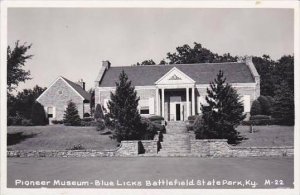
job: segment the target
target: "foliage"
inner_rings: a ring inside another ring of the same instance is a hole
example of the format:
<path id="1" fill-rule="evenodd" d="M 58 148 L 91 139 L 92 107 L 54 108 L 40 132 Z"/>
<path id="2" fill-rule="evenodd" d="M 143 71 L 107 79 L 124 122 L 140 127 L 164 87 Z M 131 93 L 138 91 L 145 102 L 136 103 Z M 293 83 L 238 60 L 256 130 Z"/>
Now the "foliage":
<path id="1" fill-rule="evenodd" d="M 116 84 L 116 88 L 115 93 L 111 93 L 110 100 L 108 103 L 109 112 L 109 116 L 112 121 L 112 125 L 115 131 L 114 132 L 112 138 L 117 140 L 119 142 L 123 140 L 138 140 L 142 139 L 142 138 L 145 133 L 145 128 L 141 121 L 141 117 L 139 113 L 137 108 L 139 99 L 135 90 L 134 86 L 131 85 L 131 82 L 128 77 L 124 71 L 122 71 L 119 76 L 119 80 Z"/>
<path id="2" fill-rule="evenodd" d="M 183 64 L 198 63 L 202 63 L 231 62 L 237 61 L 237 57 L 233 57 L 228 53 L 221 56 L 217 54 L 212 52 L 208 49 L 204 48 L 201 44 L 194 42 L 194 47 L 192 48 L 188 45 L 186 44 L 182 46 L 176 48 L 176 52 L 174 53 L 167 53 L 167 58 L 170 62 L 170 64 Z"/>
<path id="3" fill-rule="evenodd" d="M 272 117 L 275 118 L 279 125 L 294 125 L 295 116 L 294 99 L 294 94 L 292 90 L 288 87 L 288 83 L 286 82 L 282 82 L 278 87 L 275 93 L 276 93 L 275 98 L 274 96 L 275 102 L 273 108 L 273 112 Z"/>
<path id="4" fill-rule="evenodd" d="M 83 116 L 85 118 L 92 116 L 88 113 L 84 113 Z"/>
<path id="5" fill-rule="evenodd" d="M 63 120 L 65 125 L 70 126 L 68 125 L 73 126 L 80 126 L 81 124 L 81 120 L 79 116 L 78 111 L 76 107 L 75 102 L 74 104 L 71 100 L 70 102 L 69 100 L 68 105 L 66 109 L 64 114 L 64 118 Z"/>
<path id="6" fill-rule="evenodd" d="M 52 124 L 63 124 L 63 120 L 52 120 L 52 122 L 51 120 Z"/>
<path id="7" fill-rule="evenodd" d="M 32 126 L 33 124 L 31 120 L 29 119 L 22 119 L 21 124 L 21 126 Z"/>
<path id="8" fill-rule="evenodd" d="M 102 108 L 100 104 L 97 104 L 96 107 L 94 115 L 95 120 L 103 119 L 104 117 L 103 109 Z"/>
<path id="9" fill-rule="evenodd" d="M 143 118 L 141 119 L 142 123 L 146 128 L 145 134 L 144 134 L 142 139 L 149 140 L 153 140 L 154 136 L 158 133 L 158 131 L 162 133 L 166 133 L 166 130 L 164 126 L 151 121 L 151 120 L 148 119 L 150 118 Z"/>
<path id="10" fill-rule="evenodd" d="M 7 125 L 10 126 L 20 126 L 22 125 L 22 121 L 24 118 L 22 116 L 18 115 L 16 116 L 8 116 Z"/>
<path id="11" fill-rule="evenodd" d="M 101 131 L 105 129 L 105 124 L 103 120 L 99 121 L 97 121 L 97 131 Z"/>
<path id="12" fill-rule="evenodd" d="M 88 91 L 91 96 L 90 106 L 91 114 L 93 117 L 95 110 L 95 90 L 93 89 L 91 89 Z"/>
<path id="13" fill-rule="evenodd" d="M 138 61 L 136 64 L 137 66 L 146 65 L 156 65 L 156 63 L 151 59 L 149 60 L 145 60 L 140 63 Z"/>
<path id="14" fill-rule="evenodd" d="M 259 96 L 257 100 L 260 102 L 261 108 L 261 112 L 262 110 L 261 114 L 266 115 L 271 115 L 272 111 L 272 101 L 271 103 L 270 98 L 268 98 L 265 96 Z"/>
<path id="15" fill-rule="evenodd" d="M 15 116 L 18 114 L 22 116 L 27 119 L 30 119 L 31 117 L 32 107 L 34 104 L 36 100 L 46 89 L 46 88 L 39 87 L 37 84 L 33 89 L 25 89 L 21 92 L 17 92 L 19 93 L 15 96 L 8 94 L 8 100 L 7 104 L 8 110 L 8 116 Z"/>
<path id="16" fill-rule="evenodd" d="M 227 83 L 225 83 L 226 79 L 223 76 L 223 71 L 220 70 L 217 76 L 217 78 L 213 80 L 215 81 L 210 83 L 210 88 L 207 88 L 207 92 L 206 101 L 209 104 L 206 106 L 201 104 L 202 117 L 203 121 L 201 127 L 195 131 L 197 139 L 228 139 L 228 143 L 236 143 L 238 137 L 238 133 L 235 129 L 245 117 L 245 114 L 243 114 L 243 105 L 240 99 L 241 99 L 239 95 L 233 87 Z"/>
<path id="17" fill-rule="evenodd" d="M 262 110 L 260 102 L 258 100 L 254 100 L 251 107 L 250 111 L 250 115 L 252 116 L 256 115 L 260 115 L 262 114 Z"/>
<path id="18" fill-rule="evenodd" d="M 80 144 L 76 145 L 73 145 L 73 147 L 66 150 L 84 150 L 85 148 Z"/>
<path id="19" fill-rule="evenodd" d="M 255 116 L 251 116 L 250 119 L 251 120 L 264 119 L 271 119 L 271 117 L 267 115 L 253 115 Z"/>
<path id="20" fill-rule="evenodd" d="M 48 124 L 48 122 L 44 108 L 39 102 L 35 102 L 32 107 L 31 118 L 31 122 L 32 120 L 33 125 L 44 125 Z"/>
<path id="21" fill-rule="evenodd" d="M 20 82 L 24 82 L 27 80 L 31 79 L 30 76 L 30 71 L 27 71 L 23 70 L 23 66 L 24 67 L 27 60 L 32 58 L 32 55 L 26 55 L 27 51 L 31 48 L 31 44 L 27 46 L 25 42 L 23 45 L 19 45 L 19 41 L 17 41 L 14 48 L 12 49 L 9 45 L 7 48 L 7 88 L 8 92 L 12 91 L 17 87 Z"/>

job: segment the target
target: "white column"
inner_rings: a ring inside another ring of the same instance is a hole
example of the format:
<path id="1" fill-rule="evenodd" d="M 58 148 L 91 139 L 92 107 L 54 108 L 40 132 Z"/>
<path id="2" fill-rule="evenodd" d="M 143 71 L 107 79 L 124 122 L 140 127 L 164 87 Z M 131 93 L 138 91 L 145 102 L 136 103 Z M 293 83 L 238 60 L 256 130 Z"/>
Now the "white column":
<path id="1" fill-rule="evenodd" d="M 162 90 L 162 111 L 161 116 L 165 118 L 165 114 L 164 109 L 165 111 L 164 106 L 165 99 L 164 94 L 164 88 L 160 89 Z"/>
<path id="2" fill-rule="evenodd" d="M 192 115 L 195 115 L 195 88 L 193 85 L 192 90 Z"/>
<path id="3" fill-rule="evenodd" d="M 190 111 L 189 100 L 189 88 L 186 88 L 186 102 L 187 112 L 187 116 L 186 121 L 190 115 Z"/>
<path id="4" fill-rule="evenodd" d="M 156 115 L 160 115 L 159 108 L 160 108 L 159 97 L 159 88 L 156 88 Z"/>

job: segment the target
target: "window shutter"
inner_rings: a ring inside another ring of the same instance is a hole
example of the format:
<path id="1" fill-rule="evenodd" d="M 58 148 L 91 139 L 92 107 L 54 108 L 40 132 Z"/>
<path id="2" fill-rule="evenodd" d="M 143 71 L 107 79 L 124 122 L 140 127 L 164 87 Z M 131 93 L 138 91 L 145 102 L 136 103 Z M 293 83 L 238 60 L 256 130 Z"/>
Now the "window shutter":
<path id="1" fill-rule="evenodd" d="M 154 98 L 149 98 L 149 114 L 154 114 Z"/>

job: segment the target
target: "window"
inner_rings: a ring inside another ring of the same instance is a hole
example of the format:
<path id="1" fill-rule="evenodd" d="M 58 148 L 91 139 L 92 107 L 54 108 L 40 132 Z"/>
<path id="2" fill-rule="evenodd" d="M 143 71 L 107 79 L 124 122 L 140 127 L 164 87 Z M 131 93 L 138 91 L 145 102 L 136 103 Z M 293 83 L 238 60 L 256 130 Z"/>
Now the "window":
<path id="1" fill-rule="evenodd" d="M 149 108 L 150 107 L 145 107 L 140 109 L 140 114 L 149 114 L 150 113 Z"/>
<path id="2" fill-rule="evenodd" d="M 58 93 L 60 95 L 63 93 L 62 90 L 59 90 Z"/>
<path id="3" fill-rule="evenodd" d="M 53 118 L 53 107 L 49 107 L 48 106 L 47 111 L 48 118 Z"/>

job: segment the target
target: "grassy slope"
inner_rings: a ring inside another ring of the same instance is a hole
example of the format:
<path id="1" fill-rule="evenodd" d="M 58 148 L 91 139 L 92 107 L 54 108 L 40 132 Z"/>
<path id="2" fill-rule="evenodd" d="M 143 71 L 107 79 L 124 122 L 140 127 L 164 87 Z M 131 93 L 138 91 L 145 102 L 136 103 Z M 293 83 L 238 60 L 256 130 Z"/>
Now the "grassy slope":
<path id="1" fill-rule="evenodd" d="M 8 127 L 8 134 L 15 134 L 21 132 L 23 132 L 22 136 L 27 136 L 32 137 L 25 139 L 17 144 L 8 146 L 9 149 L 16 150 L 21 149 L 19 150 L 48 149 L 65 149 L 73 147 L 75 145 L 81 144 L 85 149 L 92 149 L 103 150 L 116 148 L 117 142 L 109 138 L 109 135 L 102 135 L 97 131 L 95 127 L 75 127 L 59 125 L 55 125 L 51 126 L 44 126 L 26 127 L 20 126 Z"/>
<path id="2" fill-rule="evenodd" d="M 249 139 L 245 140 L 244 140 L 239 144 L 236 146 L 288 146 L 294 146 L 294 127 L 292 126 L 282 126 L 272 125 L 270 126 L 255 126 L 253 127 L 254 133 L 249 133 L 250 127 L 248 126 L 240 126 L 236 129 L 242 134 L 239 134 Z"/>

